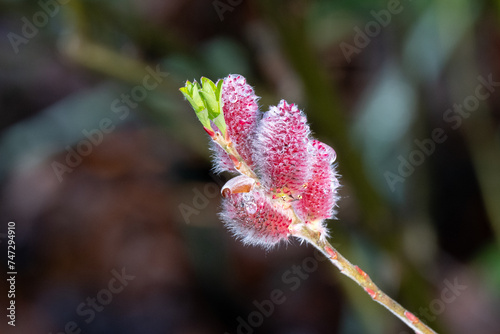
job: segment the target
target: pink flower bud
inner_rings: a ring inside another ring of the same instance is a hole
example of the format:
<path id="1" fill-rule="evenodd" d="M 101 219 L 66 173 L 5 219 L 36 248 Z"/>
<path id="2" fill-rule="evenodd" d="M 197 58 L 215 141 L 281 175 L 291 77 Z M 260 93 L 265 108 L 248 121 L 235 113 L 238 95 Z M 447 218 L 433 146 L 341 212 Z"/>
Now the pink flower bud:
<path id="1" fill-rule="evenodd" d="M 311 175 L 312 156 L 310 152 L 312 148 L 308 146 L 310 130 L 304 114 L 294 105 L 282 100 L 277 107 L 271 107 L 269 111 L 265 113 L 259 125 L 256 144 L 257 170 L 265 186 L 276 188 L 278 193 L 284 189 L 292 195 L 299 194 L 304 190 L 303 187 Z"/>
<path id="2" fill-rule="evenodd" d="M 301 195 L 303 196 L 300 200 L 293 203 L 297 215 L 302 219 L 309 222 L 326 219 L 333 218 L 335 212 L 334 208 L 338 199 L 337 189 L 339 185 L 335 169 L 332 165 L 336 158 L 336 153 L 331 147 L 317 140 L 312 140 L 311 144 L 314 150 L 312 169 L 312 175 Z"/>
<path id="3" fill-rule="evenodd" d="M 279 201 L 273 201 L 265 194 L 261 188 L 255 188 L 251 191 L 246 193 L 236 193 L 226 192 L 227 197 L 223 198 L 222 205 L 223 210 L 220 214 L 221 219 L 229 230 L 245 244 L 258 245 L 269 248 L 277 244 L 282 240 L 287 240 L 290 233 L 288 228 L 292 222 L 291 212 L 283 207 L 283 202 Z"/>
<path id="4" fill-rule="evenodd" d="M 259 112 L 257 102 L 258 98 L 254 93 L 253 88 L 247 84 L 245 78 L 239 75 L 230 75 L 224 79 L 221 99 L 223 103 L 223 113 L 227 128 L 228 135 L 235 148 L 248 166 L 254 167 L 253 150 L 253 142 L 258 121 L 261 116 Z M 235 171 L 231 161 L 227 159 L 227 154 L 221 149 L 213 148 L 214 154 L 215 169 L 217 172 L 226 171 Z"/>

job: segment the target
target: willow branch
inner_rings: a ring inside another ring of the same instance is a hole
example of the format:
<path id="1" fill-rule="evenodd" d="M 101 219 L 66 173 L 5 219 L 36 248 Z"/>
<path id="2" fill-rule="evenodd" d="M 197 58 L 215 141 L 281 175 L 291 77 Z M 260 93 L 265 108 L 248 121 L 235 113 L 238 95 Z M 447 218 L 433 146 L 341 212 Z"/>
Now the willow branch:
<path id="1" fill-rule="evenodd" d="M 327 257 L 340 271 L 343 274 L 350 278 L 363 288 L 372 299 L 382 305 L 417 333 L 426 334 L 435 334 L 437 333 L 421 321 L 421 320 L 398 303 L 381 290 L 362 269 L 357 266 L 352 264 L 335 249 L 325 238 L 321 238 L 317 232 L 311 229 L 305 224 L 297 224 L 294 235 L 304 239 L 313 245 Z"/>

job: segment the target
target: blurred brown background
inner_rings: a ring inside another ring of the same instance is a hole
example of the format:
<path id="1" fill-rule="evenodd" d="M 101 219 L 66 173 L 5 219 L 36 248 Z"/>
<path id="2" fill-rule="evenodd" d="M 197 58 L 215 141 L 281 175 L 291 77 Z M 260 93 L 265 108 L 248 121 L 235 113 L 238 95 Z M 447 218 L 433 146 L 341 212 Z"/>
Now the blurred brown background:
<path id="1" fill-rule="evenodd" d="M 366 270 L 381 288 L 440 333 L 500 334 L 500 1 L 445 0 L 333 1 L 247 1 L 239 0 L 189 1 L 0 0 L 0 246 L 1 252 L 0 333 L 177 333 L 269 333 L 304 334 L 410 333 L 409 329 L 309 248 L 294 240 L 271 251 L 241 246 L 223 227 L 218 218 L 219 189 L 230 176 L 212 174 L 207 136 L 178 90 L 186 81 L 206 76 L 216 81 L 232 72 L 244 75 L 260 97 L 262 112 L 284 98 L 306 111 L 315 136 L 337 150 L 342 186 L 337 220 L 329 222 L 333 244 L 352 261 Z M 16 327 L 8 326 L 7 224 L 16 222 Z"/>

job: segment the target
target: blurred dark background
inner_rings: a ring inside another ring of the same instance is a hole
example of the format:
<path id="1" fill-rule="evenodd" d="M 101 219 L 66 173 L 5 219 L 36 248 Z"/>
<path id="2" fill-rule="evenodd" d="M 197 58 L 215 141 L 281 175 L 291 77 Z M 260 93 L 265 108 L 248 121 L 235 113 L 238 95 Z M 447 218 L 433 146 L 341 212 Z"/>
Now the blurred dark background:
<path id="1" fill-rule="evenodd" d="M 500 1 L 444 0 L 335 1 L 153 0 L 107 1 L 85 0 L 0 0 L 0 243 L 2 266 L 0 333 L 186 333 L 308 333 L 386 333 L 403 334 L 412 332 L 333 267 L 315 256 L 313 249 L 294 240 L 271 251 L 242 246 L 223 227 L 218 218 L 219 189 L 230 176 L 212 174 L 207 136 L 178 89 L 184 82 L 206 76 L 214 80 L 235 72 L 245 76 L 260 98 L 262 112 L 284 98 L 306 111 L 315 136 L 337 150 L 342 186 L 337 220 L 329 221 L 333 244 L 352 261 L 366 270 L 381 288 L 440 333 L 500 334 Z M 7 227 L 10 220 L 16 224 L 16 327 L 8 326 Z"/>

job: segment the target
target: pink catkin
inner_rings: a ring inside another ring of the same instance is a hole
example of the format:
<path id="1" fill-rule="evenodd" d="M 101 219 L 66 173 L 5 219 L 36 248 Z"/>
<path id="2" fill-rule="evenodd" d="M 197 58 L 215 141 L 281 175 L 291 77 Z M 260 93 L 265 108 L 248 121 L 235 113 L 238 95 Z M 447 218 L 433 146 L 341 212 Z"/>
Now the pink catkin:
<path id="1" fill-rule="evenodd" d="M 258 245 L 269 248 L 288 238 L 291 232 L 289 228 L 296 216 L 306 223 L 312 224 L 323 237 L 329 235 L 322 220 L 333 217 L 338 196 L 337 192 L 338 182 L 335 169 L 332 165 L 336 157 L 335 151 L 329 146 L 310 137 L 310 131 L 305 115 L 294 105 L 282 100 L 277 107 L 271 107 L 261 119 L 257 103 L 258 98 L 242 76 L 231 75 L 224 79 L 222 96 L 224 116 L 230 141 L 247 164 L 258 176 L 258 180 L 252 180 L 253 186 L 243 192 L 239 188 L 231 189 L 234 185 L 230 185 L 223 194 L 221 218 L 228 229 L 246 244 Z M 221 147 L 212 142 L 216 172 L 227 171 L 235 171 L 235 164 Z"/>
<path id="2" fill-rule="evenodd" d="M 247 84 L 245 78 L 239 75 L 230 75 L 224 79 L 222 90 L 222 97 L 224 118 L 226 123 L 229 136 L 235 148 L 249 167 L 254 167 L 253 148 L 253 144 L 257 123 L 261 116 L 257 105 L 258 98 L 254 93 L 253 88 Z M 213 147 L 215 168 L 216 172 L 229 171 L 234 171 L 234 166 L 225 151 L 218 147 Z"/>
<path id="3" fill-rule="evenodd" d="M 231 194 L 222 201 L 222 210 L 220 217 L 228 229 L 245 244 L 258 245 L 268 248 L 273 246 L 283 240 L 287 240 L 289 233 L 288 229 L 292 221 L 288 213 L 280 206 L 278 202 L 273 201 L 260 190 L 255 189 L 250 192 Z"/>
<path id="4" fill-rule="evenodd" d="M 294 202 L 294 208 L 301 219 L 308 221 L 312 221 L 332 218 L 335 213 L 334 208 L 338 199 L 337 189 L 339 185 L 336 174 L 335 169 L 332 165 L 336 157 L 335 151 L 327 145 L 317 140 L 311 140 L 311 144 L 314 150 L 314 161 L 312 165 L 312 175 L 307 184 L 307 186 L 302 194 L 302 199 L 298 201 Z"/>
<path id="5" fill-rule="evenodd" d="M 256 152 L 258 173 L 266 187 L 280 190 L 287 189 L 292 195 L 299 194 L 303 191 L 303 186 L 309 178 L 311 174 L 311 155 L 308 148 L 310 130 L 305 116 L 297 107 L 282 100 L 277 107 L 271 107 L 269 111 L 265 113 L 259 125 L 256 144 Z"/>

